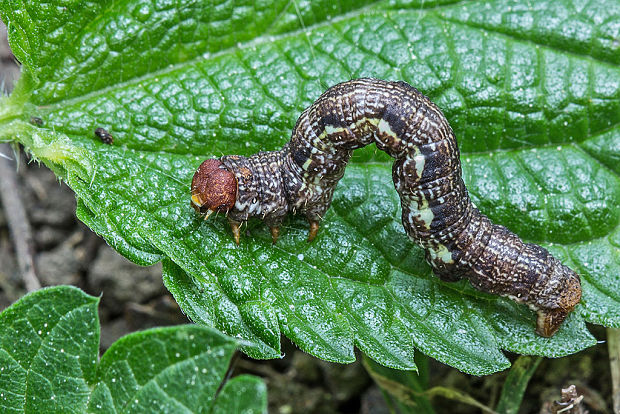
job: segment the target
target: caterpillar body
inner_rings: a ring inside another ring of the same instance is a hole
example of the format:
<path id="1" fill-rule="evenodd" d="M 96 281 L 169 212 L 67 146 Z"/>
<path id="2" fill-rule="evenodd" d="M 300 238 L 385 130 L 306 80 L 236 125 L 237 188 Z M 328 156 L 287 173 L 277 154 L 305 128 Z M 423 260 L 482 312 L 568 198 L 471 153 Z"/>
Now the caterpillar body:
<path id="1" fill-rule="evenodd" d="M 354 150 L 372 143 L 395 159 L 392 177 L 401 201 L 403 225 L 409 237 L 425 249 L 426 259 L 437 276 L 446 281 L 455 281 L 465 277 L 479 290 L 508 297 L 537 311 L 537 332 L 544 337 L 552 336 L 581 299 L 580 278 L 574 271 L 563 265 L 545 249 L 537 245 L 526 243 L 503 226 L 494 224 L 473 206 L 463 181 L 458 147 L 453 131 L 439 108 L 421 93 L 407 83 L 364 78 L 341 83 L 328 89 L 298 119 L 290 141 L 279 151 L 263 152 L 247 157 L 230 155 L 204 161 L 195 173 L 192 183 L 192 206 L 207 218 L 214 211 L 226 212 L 237 244 L 240 237 L 239 226 L 252 217 L 261 217 L 270 228 L 274 244 L 279 236 L 279 226 L 290 212 L 304 214 L 310 223 L 309 242 L 316 236 L 319 223 L 330 205 L 334 191 Z"/>

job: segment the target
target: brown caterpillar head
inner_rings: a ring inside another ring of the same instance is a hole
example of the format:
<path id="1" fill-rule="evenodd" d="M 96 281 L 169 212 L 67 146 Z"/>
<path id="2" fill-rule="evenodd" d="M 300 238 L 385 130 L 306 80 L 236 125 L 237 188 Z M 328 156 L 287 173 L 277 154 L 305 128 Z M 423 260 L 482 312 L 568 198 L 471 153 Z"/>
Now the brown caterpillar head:
<path id="1" fill-rule="evenodd" d="M 199 167 L 193 176 L 191 188 L 191 206 L 199 213 L 205 215 L 205 219 L 215 211 L 226 213 L 233 207 L 236 201 L 237 193 L 237 181 L 233 173 L 228 170 L 218 159 L 206 159 Z"/>
<path id="2" fill-rule="evenodd" d="M 546 337 L 550 337 L 554 335 L 564 320 L 580 301 L 582 292 L 580 279 L 576 272 L 560 263 L 554 259 L 556 265 L 552 276 L 548 282 L 549 286 L 553 288 L 554 292 L 549 296 L 552 300 L 548 307 L 539 309 L 537 313 L 537 333 L 542 336 Z"/>

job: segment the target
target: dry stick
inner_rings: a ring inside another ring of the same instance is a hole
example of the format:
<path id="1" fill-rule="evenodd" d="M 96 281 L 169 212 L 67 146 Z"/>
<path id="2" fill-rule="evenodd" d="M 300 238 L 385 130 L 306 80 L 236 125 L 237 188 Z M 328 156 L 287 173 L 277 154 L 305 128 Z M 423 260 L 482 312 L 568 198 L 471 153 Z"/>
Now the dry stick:
<path id="1" fill-rule="evenodd" d="M 607 328 L 607 336 L 609 356 L 612 381 L 612 385 L 613 413 L 620 413 L 620 329 Z"/>
<path id="2" fill-rule="evenodd" d="M 30 292 L 41 288 L 41 285 L 35 273 L 33 255 L 33 241 L 31 228 L 21 199 L 19 189 L 17 183 L 17 177 L 15 168 L 5 157 L 0 157 L 0 200 L 2 203 L 13 241 L 15 252 L 26 290 Z M 10 148 L 8 144 L 0 144 L 0 152 L 6 155 L 10 154 Z"/>

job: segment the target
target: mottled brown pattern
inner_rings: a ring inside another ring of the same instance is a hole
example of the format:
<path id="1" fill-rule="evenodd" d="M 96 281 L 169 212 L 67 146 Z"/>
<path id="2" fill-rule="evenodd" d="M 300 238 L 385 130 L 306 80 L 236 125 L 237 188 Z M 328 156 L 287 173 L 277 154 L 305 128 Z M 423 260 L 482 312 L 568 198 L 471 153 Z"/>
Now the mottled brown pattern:
<path id="1" fill-rule="evenodd" d="M 249 157 L 225 156 L 220 158 L 225 177 L 234 177 L 237 183 L 235 205 L 223 209 L 215 204 L 203 203 L 198 206 L 201 211 L 226 211 L 238 244 L 239 240 L 239 225 L 252 217 L 261 217 L 271 229 L 274 244 L 279 234 L 279 226 L 289 212 L 304 214 L 311 224 L 310 241 L 317 235 L 318 225 L 330 205 L 334 191 L 354 150 L 374 142 L 379 148 L 395 158 L 393 169 L 393 181 L 401 200 L 403 225 L 410 238 L 426 249 L 426 258 L 437 276 L 446 281 L 455 281 L 465 277 L 479 290 L 512 298 L 518 302 L 527 304 L 538 312 L 537 333 L 551 337 L 580 300 L 581 289 L 579 276 L 552 256 L 543 247 L 524 243 L 505 227 L 493 224 L 473 206 L 462 179 L 459 151 L 453 132 L 439 108 L 417 90 L 404 82 L 391 82 L 374 79 L 359 79 L 339 84 L 329 89 L 300 115 L 289 143 L 280 151 L 258 153 Z M 193 179 L 198 183 L 206 182 L 211 178 L 199 169 Z M 210 192 L 204 184 L 199 192 L 193 191 L 193 199 L 207 199 L 200 192 Z"/>
<path id="2" fill-rule="evenodd" d="M 201 164 L 194 176 L 191 189 L 192 197 L 191 206 L 199 212 L 207 215 L 207 218 L 214 210 L 223 211 L 229 211 L 234 205 L 237 197 L 237 181 L 234 175 L 227 170 L 219 160 L 213 159 L 208 159 Z"/>
<path id="3" fill-rule="evenodd" d="M 106 144 L 110 145 L 114 144 L 113 143 L 114 138 L 113 137 L 106 129 L 99 127 L 95 129 L 95 135 L 100 138 L 101 141 Z"/>

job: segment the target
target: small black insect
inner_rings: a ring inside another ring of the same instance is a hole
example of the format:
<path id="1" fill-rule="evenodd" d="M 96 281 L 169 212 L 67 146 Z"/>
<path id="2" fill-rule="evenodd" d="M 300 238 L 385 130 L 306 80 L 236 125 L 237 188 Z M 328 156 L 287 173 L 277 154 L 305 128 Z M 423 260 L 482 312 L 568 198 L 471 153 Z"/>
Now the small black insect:
<path id="1" fill-rule="evenodd" d="M 100 127 L 95 129 L 95 135 L 100 138 L 102 142 L 108 145 L 114 144 L 113 143 L 114 137 L 105 129 Z"/>
<path id="2" fill-rule="evenodd" d="M 462 177 L 459 151 L 454 133 L 440 109 L 419 91 L 404 82 L 391 82 L 375 79 L 358 79 L 339 84 L 329 89 L 299 116 L 290 141 L 279 151 L 263 152 L 247 157 L 232 155 L 204 161 L 195 173 L 192 183 L 192 206 L 206 218 L 215 211 L 226 213 L 237 244 L 240 238 L 239 226 L 252 217 L 260 217 L 270 227 L 274 244 L 279 236 L 279 226 L 289 212 L 305 214 L 310 224 L 309 241 L 315 238 L 321 220 L 330 205 L 334 191 L 354 150 L 372 143 L 395 159 L 392 170 L 393 182 L 401 200 L 403 225 L 409 238 L 426 249 L 426 259 L 437 276 L 446 281 L 455 281 L 465 277 L 479 290 L 508 297 L 519 303 L 525 303 L 538 312 L 537 331 L 542 336 L 552 336 L 581 299 L 580 277 L 539 245 L 526 243 L 503 226 L 494 224 L 472 204 Z"/>
<path id="3" fill-rule="evenodd" d="M 39 126 L 39 127 L 43 125 L 43 121 L 40 117 L 32 116 L 30 118 L 30 123 L 34 125 Z"/>

